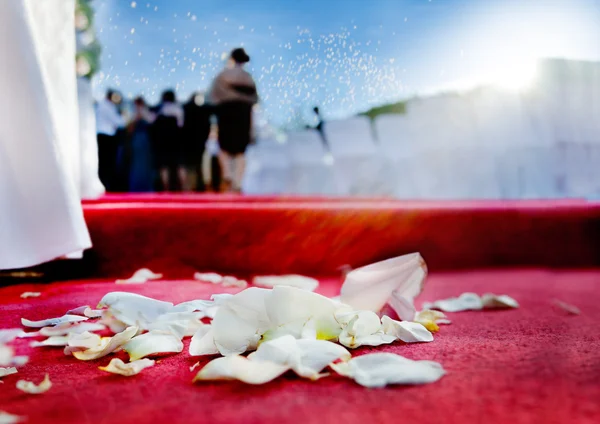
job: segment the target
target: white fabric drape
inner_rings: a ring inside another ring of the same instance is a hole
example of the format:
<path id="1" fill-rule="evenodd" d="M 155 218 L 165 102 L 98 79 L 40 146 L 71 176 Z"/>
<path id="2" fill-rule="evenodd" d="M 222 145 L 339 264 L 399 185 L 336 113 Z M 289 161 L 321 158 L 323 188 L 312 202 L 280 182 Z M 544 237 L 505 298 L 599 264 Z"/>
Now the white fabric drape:
<path id="1" fill-rule="evenodd" d="M 80 161 L 76 79 L 74 70 L 75 66 L 74 0 L 12 0 L 0 2 L 0 90 L 3 94 L 3 100 L 0 104 L 0 269 L 28 267 L 89 248 L 91 244 L 80 203 L 78 182 Z"/>

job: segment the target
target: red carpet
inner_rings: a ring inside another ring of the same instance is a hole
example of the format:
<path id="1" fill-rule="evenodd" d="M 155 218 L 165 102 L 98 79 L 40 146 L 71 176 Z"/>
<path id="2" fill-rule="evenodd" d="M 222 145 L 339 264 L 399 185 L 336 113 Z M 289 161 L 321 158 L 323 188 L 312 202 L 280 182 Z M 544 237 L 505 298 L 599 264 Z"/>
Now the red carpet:
<path id="1" fill-rule="evenodd" d="M 306 273 L 314 275 L 337 275 L 341 266 L 348 264 L 354 267 L 419 250 L 432 270 L 451 270 L 490 267 L 581 267 L 600 266 L 600 203 L 574 202 L 414 202 L 389 201 L 381 202 L 349 201 L 312 201 L 296 200 L 259 202 L 255 199 L 217 202 L 156 202 L 100 203 L 85 205 L 85 213 L 95 247 L 97 264 L 93 275 L 107 277 L 122 277 L 142 267 L 148 267 L 171 278 L 188 278 L 197 270 L 212 270 L 245 274 L 256 273 Z"/>
<path id="2" fill-rule="evenodd" d="M 192 385 L 189 367 L 196 361 L 184 350 L 182 354 L 163 358 L 160 363 L 131 378 L 108 375 L 96 368 L 109 362 L 108 358 L 90 362 L 81 362 L 63 355 L 60 348 L 29 348 L 27 340 L 18 340 L 17 353 L 31 355 L 31 362 L 16 375 L 5 377 L 0 392 L 0 409 L 29 417 L 29 423 L 98 424 L 137 422 L 154 423 L 345 423 L 595 423 L 600 422 L 600 346 L 598 295 L 600 288 L 600 271 L 512 271 L 439 273 L 432 275 L 418 303 L 459 294 L 465 291 L 506 293 L 516 298 L 522 306 L 515 311 L 451 313 L 452 325 L 442 327 L 433 343 L 414 345 L 397 344 L 377 349 L 399 353 L 413 359 L 429 359 L 441 362 L 449 373 L 441 380 L 431 385 L 368 390 L 340 377 L 330 377 L 312 383 L 289 375 L 264 386 L 253 387 L 234 382 Z M 20 285 L 0 289 L 0 321 L 3 327 L 19 326 L 19 317 L 39 319 L 63 314 L 68 308 L 97 302 L 105 292 L 124 289 L 111 283 L 95 281 L 32 286 Z M 175 302 L 208 296 L 213 285 L 188 281 L 166 281 L 126 287 L 131 291 Z M 20 393 L 13 386 L 19 378 L 40 381 L 47 371 L 54 384 L 49 392 L 37 396 Z M 578 306 L 583 313 L 572 317 L 551 305 L 555 298 Z M 339 280 L 324 280 L 321 293 L 332 294 L 339 289 Z M 22 291 L 43 291 L 41 298 L 23 300 L 18 297 Z M 368 352 L 361 348 L 355 354 Z"/>
<path id="3" fill-rule="evenodd" d="M 376 350 L 395 352 L 413 358 L 439 361 L 449 373 L 432 385 L 368 390 L 335 375 L 314 383 L 288 375 L 262 387 L 252 387 L 237 383 L 192 384 L 191 365 L 197 360 L 185 353 L 163 358 L 160 363 L 129 379 L 98 371 L 110 358 L 85 363 L 63 355 L 60 348 L 28 348 L 29 340 L 17 340 L 17 353 L 31 355 L 31 362 L 0 385 L 0 410 L 29 417 L 29 423 L 219 423 L 459 423 L 600 423 L 600 309 L 598 305 L 600 289 L 600 204 L 580 201 L 542 202 L 408 202 L 389 200 L 375 202 L 357 199 L 282 198 L 152 195 L 115 195 L 83 205 L 95 248 L 86 262 L 93 280 L 37 285 L 25 284 L 0 288 L 0 329 L 20 326 L 20 318 L 39 319 L 61 315 L 69 309 L 86 304 L 94 305 L 108 291 L 127 290 L 174 302 L 209 297 L 216 287 L 188 280 L 195 271 L 218 271 L 244 277 L 262 273 L 297 273 L 323 277 L 320 292 L 329 296 L 339 292 L 339 267 L 348 264 L 354 267 L 412 251 L 421 251 L 432 273 L 417 304 L 468 292 L 508 294 L 520 302 L 520 310 L 450 314 L 454 324 L 442 327 L 434 342 L 427 344 L 386 346 Z M 173 280 L 130 286 L 114 285 L 114 278 L 122 278 L 145 266 Z M 16 391 L 15 382 L 21 378 L 39 382 L 48 371 L 54 384 L 50 391 L 37 397 Z M 583 313 L 575 317 L 552 305 L 555 298 L 579 307 Z M 42 291 L 41 298 L 19 299 L 23 291 Z M 370 351 L 361 347 L 356 354 Z"/>

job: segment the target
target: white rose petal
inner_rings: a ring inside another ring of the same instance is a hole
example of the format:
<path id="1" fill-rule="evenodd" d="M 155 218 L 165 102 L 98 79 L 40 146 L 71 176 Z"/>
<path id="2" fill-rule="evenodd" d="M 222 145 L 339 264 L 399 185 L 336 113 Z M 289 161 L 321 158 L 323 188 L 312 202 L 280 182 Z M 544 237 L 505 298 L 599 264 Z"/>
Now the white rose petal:
<path id="1" fill-rule="evenodd" d="M 135 336 L 139 329 L 138 327 L 134 327 L 132 326 L 117 334 L 109 338 L 104 338 L 102 343 L 95 347 L 80 351 L 75 351 L 71 353 L 79 360 L 94 360 L 105 356 L 119 349 Z"/>
<path id="2" fill-rule="evenodd" d="M 102 316 L 102 310 L 95 310 L 90 308 L 90 306 L 86 305 L 85 305 L 68 311 L 67 314 L 72 315 L 78 315 L 85 316 L 89 318 L 97 318 Z"/>
<path id="3" fill-rule="evenodd" d="M 292 336 L 288 335 L 261 344 L 256 352 L 251 353 L 247 358 L 253 361 L 265 361 L 288 367 L 294 371 L 299 376 L 315 380 L 322 376 L 321 371 L 330 364 L 338 359 L 349 360 L 351 357 L 350 353 L 343 347 L 331 342 L 322 340 L 309 340 L 307 339 L 297 340 Z"/>
<path id="4" fill-rule="evenodd" d="M 271 294 L 270 290 L 258 288 L 249 288 L 225 300 L 218 309 L 212 322 L 214 341 L 221 354 L 225 356 L 243 353 L 247 350 L 255 350 L 261 335 L 271 326 L 266 310 L 265 301 Z"/>
<path id="5" fill-rule="evenodd" d="M 376 312 L 380 311 L 383 307 L 388 302 L 403 320 L 411 320 L 416 312 L 413 305 L 414 298 L 421 292 L 424 280 L 427 274 L 427 269 L 423 259 L 417 252 L 373 264 L 350 271 L 347 275 L 341 289 L 341 301 L 358 310 L 370 310 Z"/>
<path id="6" fill-rule="evenodd" d="M 101 331 L 107 328 L 104 325 L 96 322 L 80 322 L 78 323 L 67 323 L 58 325 L 54 327 L 44 327 L 39 330 L 39 334 L 43 336 L 49 337 L 54 336 L 61 336 L 68 335 L 73 333 L 78 334 L 88 331 L 90 332 L 97 331 Z"/>
<path id="7" fill-rule="evenodd" d="M 224 276 L 223 279 L 222 283 L 221 283 L 223 287 L 235 287 L 244 289 L 248 287 L 248 283 L 244 280 L 239 279 L 233 276 Z"/>
<path id="8" fill-rule="evenodd" d="M 416 361 L 397 355 L 389 353 L 374 353 L 364 355 L 354 358 L 349 361 L 330 365 L 338 374 L 354 379 L 359 384 L 363 386 L 372 388 L 383 387 L 389 384 L 423 384 L 435 382 L 441 378 L 446 372 L 439 363 L 431 361 Z"/>
<path id="9" fill-rule="evenodd" d="M 169 333 L 154 330 L 147 333 L 134 337 L 123 346 L 123 350 L 129 353 L 130 361 L 135 361 L 144 357 L 154 355 L 168 353 L 180 353 L 183 349 L 183 344 L 180 338 L 170 333 Z"/>
<path id="10" fill-rule="evenodd" d="M 186 313 L 195 312 L 203 312 L 214 305 L 214 301 L 210 300 L 193 300 L 178 304 L 173 307 L 172 312 L 175 313 L 188 312 Z"/>
<path id="11" fill-rule="evenodd" d="M 204 273 L 196 272 L 194 275 L 194 279 L 197 280 L 207 282 L 214 284 L 219 284 L 223 282 L 224 277 L 219 274 L 215 273 Z"/>
<path id="12" fill-rule="evenodd" d="M 144 268 L 136 271 L 130 278 L 116 281 L 117 284 L 140 284 L 145 283 L 150 280 L 154 280 L 162 278 L 164 276 L 161 274 L 157 274 L 146 268 Z"/>
<path id="13" fill-rule="evenodd" d="M 406 343 L 421 342 L 429 342 L 433 341 L 433 336 L 431 332 L 420 323 L 404 321 L 397 321 L 392 319 L 385 315 L 382 319 L 383 331 L 385 334 L 390 335 Z"/>
<path id="14" fill-rule="evenodd" d="M 512 308 L 514 309 L 519 307 L 518 302 L 514 299 L 507 295 L 497 295 L 489 293 L 485 293 L 481 298 L 484 309 L 508 309 Z"/>
<path id="15" fill-rule="evenodd" d="M 0 329 L 0 344 L 3 344 L 8 343 L 12 341 L 16 338 L 21 336 L 22 332 L 22 329 L 18 329 L 14 328 L 16 329 Z"/>
<path id="16" fill-rule="evenodd" d="M 42 347 L 49 346 L 58 347 L 67 346 L 68 342 L 68 336 L 52 336 L 42 341 L 35 341 L 30 343 L 30 347 Z"/>
<path id="17" fill-rule="evenodd" d="M 155 361 L 150 359 L 142 359 L 134 361 L 128 363 L 124 363 L 121 359 L 117 358 L 113 358 L 106 367 L 99 367 L 99 369 L 110 373 L 117 374 L 125 376 L 131 376 L 139 374 L 143 369 L 150 367 L 155 365 Z"/>
<path id="18" fill-rule="evenodd" d="M 40 394 L 44 393 L 49 390 L 52 386 L 50 379 L 48 374 L 46 374 L 42 382 L 38 386 L 32 382 L 24 380 L 19 380 L 16 384 L 16 388 L 24 392 L 31 394 Z"/>
<path id="19" fill-rule="evenodd" d="M 289 334 L 301 339 L 305 324 L 312 319 L 317 339 L 326 340 L 336 340 L 342 329 L 335 317 L 335 313 L 340 309 L 340 304 L 322 295 L 296 288 L 284 286 L 276 286 L 272 291 L 271 295 L 264 300 L 271 328 L 279 335 L 283 335 L 276 330 L 285 326 Z M 265 333 L 265 339 L 274 338 Z"/>
<path id="20" fill-rule="evenodd" d="M 556 305 L 570 314 L 575 315 L 579 315 L 581 314 L 581 310 L 577 307 L 575 306 L 559 300 L 558 299 L 554 299 L 553 301 Z"/>
<path id="21" fill-rule="evenodd" d="M 432 303 L 426 303 L 423 305 L 424 309 L 434 309 L 441 310 L 445 312 L 456 312 L 472 310 L 479 310 L 483 309 L 483 304 L 480 296 L 474 293 L 467 292 L 460 295 L 461 296 L 446 299 L 438 300 Z"/>
<path id="22" fill-rule="evenodd" d="M 447 319 L 447 316 L 441 311 L 425 309 L 419 312 L 415 315 L 414 321 L 419 323 L 428 322 L 432 322 L 440 324 L 451 324 L 451 321 Z"/>
<path id="23" fill-rule="evenodd" d="M 24 299 L 29 298 L 39 297 L 41 296 L 41 292 L 24 292 L 19 296 Z"/>
<path id="24" fill-rule="evenodd" d="M 117 320 L 129 326 L 140 326 L 146 329 L 146 325 L 154 321 L 160 316 L 173 311 L 174 305 L 171 303 L 158 300 L 132 293 L 122 292 L 112 292 L 105 295 L 100 302 L 98 307 L 108 307 L 108 312 Z"/>
<path id="25" fill-rule="evenodd" d="M 12 365 L 13 358 L 14 354 L 14 350 L 12 347 L 1 344 L 0 345 L 0 366 L 7 366 Z"/>
<path id="26" fill-rule="evenodd" d="M 43 320 L 37 321 L 32 321 L 21 317 L 21 322 L 23 326 L 34 328 L 40 328 L 50 326 L 55 326 L 60 324 L 78 322 L 87 320 L 89 318 L 75 315 L 65 315 L 58 318 L 51 318 Z"/>
<path id="27" fill-rule="evenodd" d="M 297 275 L 282 275 L 280 276 L 258 276 L 253 279 L 253 284 L 261 287 L 270 288 L 277 286 L 288 286 L 306 290 L 309 291 L 314 291 L 319 285 L 319 281 L 313 278 Z"/>
<path id="28" fill-rule="evenodd" d="M 193 381 L 218 380 L 238 380 L 248 384 L 259 385 L 269 382 L 280 376 L 291 368 L 285 365 L 281 365 L 268 361 L 253 361 L 238 355 L 232 355 L 215 359 L 211 361 L 198 372 Z"/>
<path id="29" fill-rule="evenodd" d="M 25 419 L 26 418 L 15 415 L 7 413 L 3 411 L 0 411 L 0 424 L 13 424 L 25 421 Z"/>
<path id="30" fill-rule="evenodd" d="M 87 331 L 82 333 L 72 333 L 68 336 L 67 345 L 71 347 L 86 349 L 91 349 L 101 345 L 102 337 L 96 334 Z"/>
<path id="31" fill-rule="evenodd" d="M 17 373 L 18 372 L 16 368 L 14 367 L 10 367 L 4 368 L 6 367 L 0 367 L 0 378 Z"/>
<path id="32" fill-rule="evenodd" d="M 386 334 L 382 330 L 382 326 L 378 315 L 371 311 L 360 311 L 341 314 L 336 314 L 336 318 L 344 327 L 339 336 L 339 342 L 343 345 L 350 348 L 357 348 L 364 345 L 373 346 L 378 346 L 382 344 L 388 344 L 395 341 L 396 337 Z"/>
<path id="33" fill-rule="evenodd" d="M 204 325 L 203 327 L 199 328 L 192 338 L 189 348 L 189 354 L 193 356 L 212 355 L 219 354 L 219 351 L 215 344 L 214 339 L 212 327 L 211 325 Z"/>

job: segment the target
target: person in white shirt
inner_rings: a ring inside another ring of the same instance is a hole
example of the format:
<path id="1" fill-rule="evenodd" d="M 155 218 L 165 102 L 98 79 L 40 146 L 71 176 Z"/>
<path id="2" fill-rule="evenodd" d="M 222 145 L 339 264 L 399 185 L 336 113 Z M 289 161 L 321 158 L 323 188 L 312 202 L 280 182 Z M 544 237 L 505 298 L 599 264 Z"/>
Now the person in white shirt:
<path id="1" fill-rule="evenodd" d="M 98 145 L 99 167 L 99 175 L 100 179 L 107 191 L 111 191 L 114 187 L 117 173 L 117 161 L 119 142 L 117 135 L 118 129 L 125 127 L 125 120 L 119 113 L 117 105 L 121 97 L 116 91 L 109 90 L 105 98 L 98 102 L 96 109 L 96 121 Z"/>

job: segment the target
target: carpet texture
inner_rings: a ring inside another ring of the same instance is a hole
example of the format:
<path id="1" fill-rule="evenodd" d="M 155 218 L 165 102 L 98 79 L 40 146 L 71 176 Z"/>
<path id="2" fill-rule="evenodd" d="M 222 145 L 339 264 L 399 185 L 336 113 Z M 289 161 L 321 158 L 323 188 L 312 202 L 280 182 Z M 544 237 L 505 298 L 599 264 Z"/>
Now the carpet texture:
<path id="1" fill-rule="evenodd" d="M 167 196 L 163 202 L 103 202 L 85 205 L 84 210 L 94 246 L 94 257 L 89 266 L 94 276 L 116 278 L 129 275 L 137 269 L 147 267 L 170 278 L 189 278 L 194 271 L 211 270 L 242 273 L 306 273 L 325 276 L 338 275 L 340 266 L 348 265 L 355 267 L 419 250 L 432 270 L 453 270 L 489 267 L 600 267 L 600 203 L 574 202 L 419 202 L 307 201 L 303 199 L 261 202 L 248 200 L 212 202 L 194 201 L 171 202 Z"/>
<path id="2" fill-rule="evenodd" d="M 454 296 L 466 291 L 491 292 L 513 296 L 522 306 L 516 310 L 448 314 L 454 323 L 442 327 L 432 343 L 406 345 L 399 343 L 379 348 L 361 348 L 354 351 L 355 355 L 376 351 L 390 351 L 411 358 L 439 361 L 449 373 L 438 382 L 418 387 L 395 387 L 369 390 L 341 377 L 333 376 L 312 383 L 289 374 L 266 385 L 254 387 L 235 382 L 191 384 L 193 375 L 188 368 L 197 361 L 187 353 L 188 339 L 183 354 L 164 357 L 156 366 L 130 378 L 107 374 L 96 368 L 108 364 L 110 357 L 85 363 L 63 355 L 61 348 L 30 348 L 26 339 L 16 341 L 16 353 L 31 355 L 30 362 L 15 375 L 5 377 L 0 389 L 0 410 L 29 417 L 29 423 L 94 424 L 135 423 L 291 423 L 467 423 L 600 423 L 600 345 L 598 295 L 600 291 L 600 271 L 515 270 L 432 273 L 417 303 Z M 213 285 L 190 281 L 162 281 L 133 286 L 124 286 L 99 280 L 45 285 L 25 284 L 0 288 L 0 328 L 20 327 L 20 318 L 41 319 L 61 315 L 71 308 L 87 304 L 94 306 L 106 292 L 119 290 L 130 291 L 174 302 L 207 297 L 216 290 Z M 43 395 L 28 395 L 14 389 L 16 381 L 21 378 L 38 382 L 49 372 L 54 386 Z M 340 283 L 339 279 L 323 279 L 319 292 L 328 295 L 337 294 Z M 573 316 L 552 304 L 555 298 L 581 308 L 581 315 Z M 20 299 L 19 294 L 25 291 L 42 291 L 40 298 Z"/>

